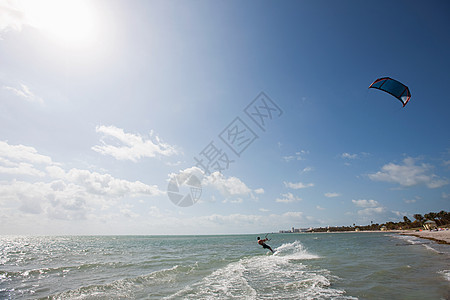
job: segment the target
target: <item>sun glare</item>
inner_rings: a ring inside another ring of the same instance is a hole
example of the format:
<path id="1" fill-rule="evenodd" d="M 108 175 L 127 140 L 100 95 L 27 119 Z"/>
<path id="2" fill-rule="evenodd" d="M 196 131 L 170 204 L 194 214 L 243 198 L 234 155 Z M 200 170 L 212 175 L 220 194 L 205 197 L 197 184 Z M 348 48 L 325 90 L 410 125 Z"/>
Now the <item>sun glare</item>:
<path id="1" fill-rule="evenodd" d="M 82 0 L 42 0 L 38 1 L 32 0 L 25 0 L 23 3 L 26 15 L 29 23 L 51 37 L 66 43 L 82 45 L 90 42 L 94 40 L 97 33 L 97 26 L 94 11 L 92 6 L 88 1 Z"/>

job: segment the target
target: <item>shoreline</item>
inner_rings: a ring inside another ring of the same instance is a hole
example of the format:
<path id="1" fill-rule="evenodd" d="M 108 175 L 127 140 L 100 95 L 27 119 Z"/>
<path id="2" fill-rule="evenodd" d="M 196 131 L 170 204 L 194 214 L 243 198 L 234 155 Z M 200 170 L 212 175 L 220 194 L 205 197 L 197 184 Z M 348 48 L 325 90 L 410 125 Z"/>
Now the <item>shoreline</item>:
<path id="1" fill-rule="evenodd" d="M 418 237 L 424 239 L 428 239 L 440 244 L 445 244 L 450 245 L 450 228 L 449 230 L 433 231 L 424 231 L 402 230 L 381 230 L 359 231 L 343 231 L 321 232 L 312 232 L 315 233 L 393 233 L 401 235 L 406 235 Z M 310 232 L 298 233 L 301 234 L 307 234 Z"/>
<path id="2" fill-rule="evenodd" d="M 450 230 L 434 231 L 412 231 L 404 230 L 399 232 L 400 235 L 408 235 L 417 237 L 434 241 L 440 244 L 445 244 L 450 245 Z"/>

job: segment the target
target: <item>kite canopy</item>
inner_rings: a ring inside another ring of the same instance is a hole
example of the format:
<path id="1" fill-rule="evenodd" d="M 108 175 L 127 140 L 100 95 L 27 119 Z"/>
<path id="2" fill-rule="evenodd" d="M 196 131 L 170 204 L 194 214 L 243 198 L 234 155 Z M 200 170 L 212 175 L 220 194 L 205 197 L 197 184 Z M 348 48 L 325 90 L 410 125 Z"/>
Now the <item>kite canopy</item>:
<path id="1" fill-rule="evenodd" d="M 409 91 L 408 87 L 398 81 L 388 77 L 384 77 L 376 80 L 368 87 L 371 88 L 375 88 L 386 92 L 392 95 L 402 102 L 403 106 L 403 107 L 407 104 L 411 97 L 410 91 Z"/>

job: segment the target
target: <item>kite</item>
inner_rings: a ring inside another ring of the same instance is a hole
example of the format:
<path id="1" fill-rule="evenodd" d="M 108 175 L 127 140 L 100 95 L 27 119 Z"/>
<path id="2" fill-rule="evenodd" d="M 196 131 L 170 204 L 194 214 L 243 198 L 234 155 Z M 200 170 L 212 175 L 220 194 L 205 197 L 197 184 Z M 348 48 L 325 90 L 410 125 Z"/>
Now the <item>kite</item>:
<path id="1" fill-rule="evenodd" d="M 369 88 L 373 88 L 381 90 L 386 92 L 390 94 L 395 97 L 402 102 L 403 106 L 403 107 L 407 104 L 411 97 L 410 91 L 409 91 L 408 87 L 398 81 L 388 77 L 384 77 L 376 80 L 369 86 Z"/>

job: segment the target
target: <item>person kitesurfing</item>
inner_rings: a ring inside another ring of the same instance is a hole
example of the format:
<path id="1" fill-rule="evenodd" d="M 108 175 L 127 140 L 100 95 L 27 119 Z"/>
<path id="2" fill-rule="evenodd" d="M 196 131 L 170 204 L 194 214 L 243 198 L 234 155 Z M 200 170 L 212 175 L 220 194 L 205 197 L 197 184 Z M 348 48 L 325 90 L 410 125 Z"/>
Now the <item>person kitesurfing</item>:
<path id="1" fill-rule="evenodd" d="M 265 242 L 271 240 L 267 238 L 267 233 L 264 239 L 260 239 L 260 237 L 257 237 L 257 243 L 263 247 L 265 249 L 269 249 L 273 254 L 274 252 L 270 246 L 265 243 Z"/>

